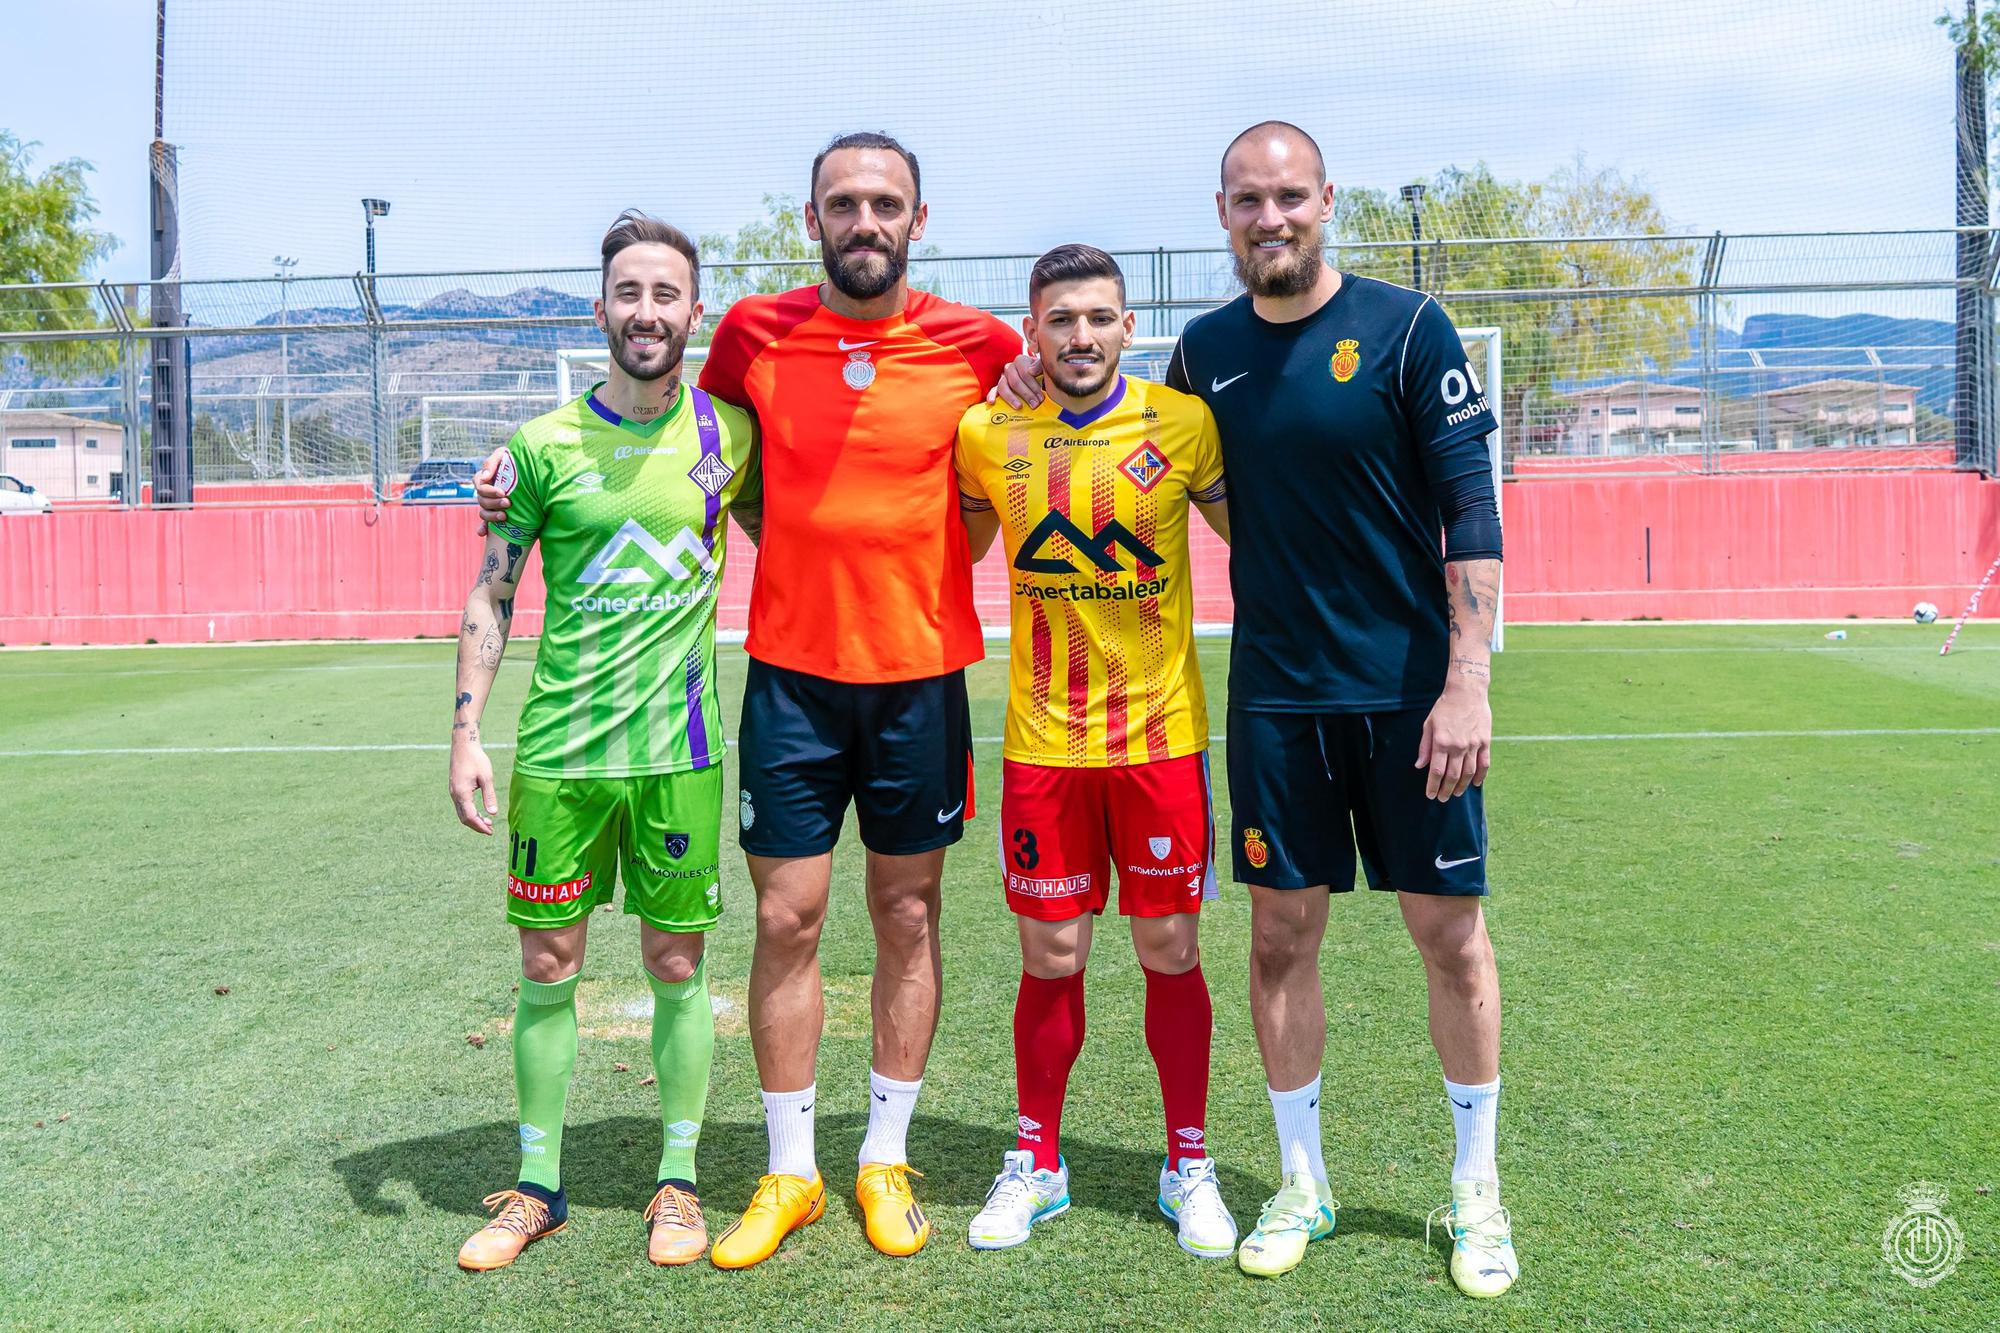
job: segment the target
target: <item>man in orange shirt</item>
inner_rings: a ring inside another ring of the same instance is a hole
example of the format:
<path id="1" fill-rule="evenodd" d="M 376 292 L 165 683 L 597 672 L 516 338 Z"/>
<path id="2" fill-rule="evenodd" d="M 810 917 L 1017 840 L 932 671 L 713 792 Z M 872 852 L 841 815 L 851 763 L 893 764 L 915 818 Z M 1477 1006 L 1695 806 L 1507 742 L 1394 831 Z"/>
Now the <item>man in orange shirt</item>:
<path id="1" fill-rule="evenodd" d="M 815 1062 L 824 1017 L 817 946 L 829 901 L 832 852 L 850 801 L 867 851 L 866 895 L 877 942 L 868 1132 L 860 1151 L 856 1191 L 871 1242 L 886 1255 L 914 1255 L 932 1231 L 911 1190 L 904 1140 L 937 1022 L 942 977 L 937 929 L 944 848 L 960 839 L 970 800 L 970 723 L 963 668 L 984 656 L 953 462 L 958 421 L 1021 349 L 1020 335 L 993 316 L 906 287 L 907 255 L 927 221 L 916 157 L 886 134 L 841 135 L 814 160 L 805 225 L 822 250 L 827 282 L 736 302 L 718 325 L 700 378 L 702 389 L 757 416 L 767 499 L 745 649 L 751 658 L 740 730 L 739 832 L 759 904 L 749 991 L 750 1023 L 770 1138 L 769 1166 L 746 1213 L 715 1242 L 713 1262 L 742 1269 L 769 1257 L 788 1233 L 822 1215 L 826 1194 L 814 1153 Z"/>

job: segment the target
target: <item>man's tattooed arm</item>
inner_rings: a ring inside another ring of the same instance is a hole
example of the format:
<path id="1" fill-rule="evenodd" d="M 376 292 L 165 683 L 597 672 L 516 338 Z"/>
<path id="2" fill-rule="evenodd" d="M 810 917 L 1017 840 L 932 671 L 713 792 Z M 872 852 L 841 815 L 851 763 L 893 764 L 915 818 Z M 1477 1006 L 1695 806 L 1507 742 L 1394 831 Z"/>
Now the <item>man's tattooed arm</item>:
<path id="1" fill-rule="evenodd" d="M 461 623 L 452 727 L 454 740 L 480 741 L 479 722 L 511 632 L 517 586 L 528 547 L 489 530 L 477 579 L 467 598 Z"/>
<path id="2" fill-rule="evenodd" d="M 1482 559 L 1448 562 L 1445 567 L 1450 638 L 1446 688 L 1474 685 L 1483 690 L 1490 679 L 1490 649 L 1502 567 L 1500 560 Z"/>

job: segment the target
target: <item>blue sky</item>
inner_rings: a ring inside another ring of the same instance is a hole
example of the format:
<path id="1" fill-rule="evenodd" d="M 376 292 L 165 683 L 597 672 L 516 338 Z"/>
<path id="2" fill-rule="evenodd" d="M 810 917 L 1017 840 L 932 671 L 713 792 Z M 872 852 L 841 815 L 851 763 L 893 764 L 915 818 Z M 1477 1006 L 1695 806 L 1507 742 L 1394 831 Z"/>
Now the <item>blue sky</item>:
<path id="1" fill-rule="evenodd" d="M 298 256 L 301 274 L 351 272 L 362 263 L 360 196 L 379 193 L 395 202 L 380 234 L 386 271 L 586 264 L 609 217 L 633 203 L 700 231 L 728 229 L 756 212 L 763 192 L 801 192 L 812 152 L 837 129 L 887 127 L 919 151 L 934 215 L 929 240 L 951 254 L 1036 251 L 1064 239 L 1143 247 L 1219 245 L 1211 203 L 1216 155 L 1235 129 L 1266 115 L 1298 120 L 1322 139 L 1335 183 L 1388 187 L 1448 164 L 1484 160 L 1506 177 L 1540 177 L 1578 154 L 1645 180 L 1675 220 L 1694 230 L 1926 227 L 1951 223 L 1951 53 L 1927 0 L 1350 0 L 1273 14 L 1183 0 L 978 4 L 917 0 L 846 9 L 793 0 L 691 13 L 680 6 L 512 0 L 170 0 L 168 137 L 182 144 L 188 276 L 263 275 L 274 251 Z M 146 275 L 146 147 L 151 134 L 152 0 L 27 0 L 10 6 L 0 125 L 43 144 L 42 159 L 89 158 L 103 224 L 123 242 L 100 275 L 124 280 Z"/>

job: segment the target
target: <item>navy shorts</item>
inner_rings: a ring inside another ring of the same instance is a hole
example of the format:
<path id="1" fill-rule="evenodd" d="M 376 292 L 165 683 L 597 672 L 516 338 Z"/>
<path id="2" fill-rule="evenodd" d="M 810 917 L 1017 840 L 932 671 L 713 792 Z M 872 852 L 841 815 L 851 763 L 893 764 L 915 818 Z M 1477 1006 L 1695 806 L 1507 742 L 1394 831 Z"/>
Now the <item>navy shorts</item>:
<path id="1" fill-rule="evenodd" d="M 854 803 L 862 844 L 881 855 L 910 855 L 939 849 L 961 840 L 972 789 L 969 703 L 963 671 L 906 682 L 859 684 L 836 681 L 752 660 L 749 664 L 738 745 L 740 767 L 739 844 L 746 853 L 769 857 L 811 856 L 828 852 L 836 845 L 849 803 Z"/>
<path id="2" fill-rule="evenodd" d="M 1442 803 L 1426 798 L 1427 771 L 1414 767 L 1428 708 L 1369 714 L 1326 714 L 1232 711 L 1228 715 L 1227 766 L 1232 809 L 1233 872 L 1238 882 L 1281 889 L 1326 885 L 1336 893 L 1354 889 L 1357 855 L 1371 889 L 1454 896 L 1486 894 L 1487 835 L 1481 787 Z"/>

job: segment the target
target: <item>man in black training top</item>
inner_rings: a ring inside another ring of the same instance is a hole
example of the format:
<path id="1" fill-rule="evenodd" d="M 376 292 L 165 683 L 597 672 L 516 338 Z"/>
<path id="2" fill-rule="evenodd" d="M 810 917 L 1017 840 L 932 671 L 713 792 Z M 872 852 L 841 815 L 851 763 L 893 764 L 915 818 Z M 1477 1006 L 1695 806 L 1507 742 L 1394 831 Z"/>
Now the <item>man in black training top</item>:
<path id="1" fill-rule="evenodd" d="M 1323 260 L 1321 232 L 1334 207 L 1318 146 L 1299 128 L 1269 121 L 1240 134 L 1224 154 L 1218 206 L 1247 294 L 1190 322 L 1175 348 L 1166 383 L 1204 398 L 1218 421 L 1229 493 L 1235 614 L 1227 729 L 1234 877 L 1250 886 L 1252 909 L 1251 1007 L 1276 1119 L 1284 1183 L 1237 1254 L 1245 1272 L 1272 1277 L 1298 1265 L 1309 1242 L 1332 1235 L 1336 1218 L 1320 1149 L 1320 1097 L 1327 1020 L 1318 963 L 1332 893 L 1353 889 L 1357 856 L 1372 888 L 1394 891 L 1427 971 L 1431 1036 L 1440 1056 L 1458 1137 L 1450 1203 L 1438 1210 L 1454 1238 L 1451 1276 L 1469 1296 L 1503 1294 L 1518 1272 L 1494 1162 L 1500 991 L 1482 911 L 1487 841 L 1480 787 L 1490 758 L 1489 643 L 1500 574 L 1501 541 L 1486 440 L 1496 421 L 1449 317 L 1425 294 L 1331 269 Z M 1038 396 L 1020 361 L 1003 381 L 1010 396 Z"/>

